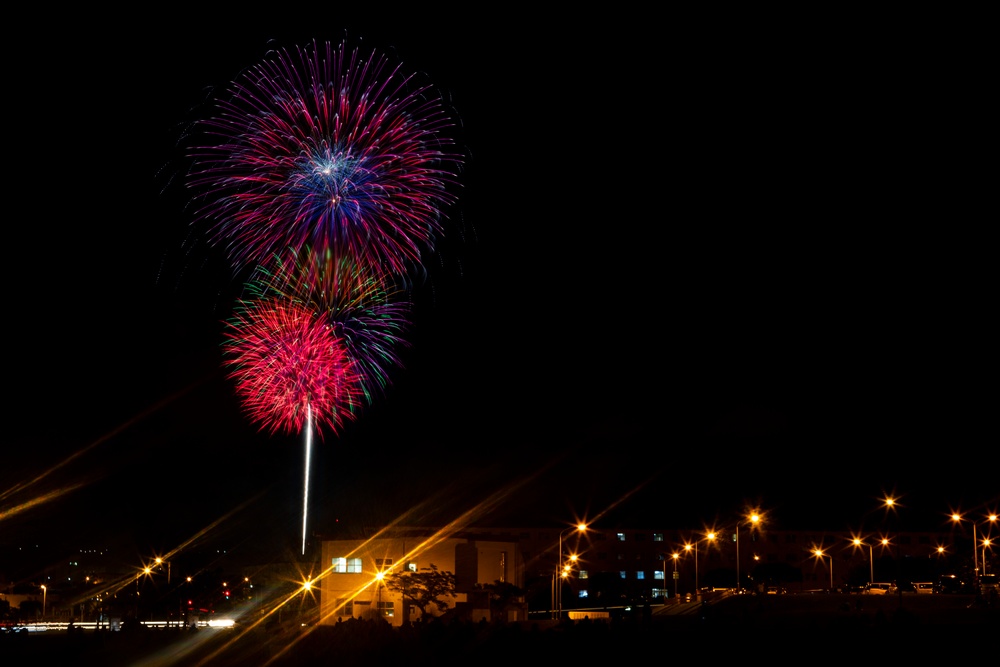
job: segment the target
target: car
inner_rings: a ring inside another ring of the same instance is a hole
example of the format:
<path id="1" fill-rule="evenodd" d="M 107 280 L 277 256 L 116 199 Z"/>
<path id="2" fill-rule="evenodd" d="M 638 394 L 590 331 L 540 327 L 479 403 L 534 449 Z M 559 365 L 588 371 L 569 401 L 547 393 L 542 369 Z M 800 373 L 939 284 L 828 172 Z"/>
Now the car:
<path id="1" fill-rule="evenodd" d="M 913 585 L 915 589 L 917 594 L 933 594 L 935 586 L 933 582 L 914 582 Z"/>
<path id="2" fill-rule="evenodd" d="M 944 574 L 939 577 L 935 587 L 935 592 L 942 594 L 970 594 L 975 592 L 971 584 L 955 574 Z"/>
<path id="3" fill-rule="evenodd" d="M 862 592 L 863 594 L 874 595 L 884 595 L 888 593 L 891 588 L 893 588 L 892 584 L 887 582 L 871 582 L 866 586 Z"/>
<path id="4" fill-rule="evenodd" d="M 998 575 L 994 573 L 985 573 L 980 575 L 979 579 L 980 587 L 980 593 L 985 596 L 991 594 L 995 595 L 1000 592 L 1000 580 L 998 580 Z"/>
<path id="5" fill-rule="evenodd" d="M 787 594 L 787 590 L 785 588 L 777 586 L 768 586 L 766 590 L 766 595 L 778 595 Z"/>

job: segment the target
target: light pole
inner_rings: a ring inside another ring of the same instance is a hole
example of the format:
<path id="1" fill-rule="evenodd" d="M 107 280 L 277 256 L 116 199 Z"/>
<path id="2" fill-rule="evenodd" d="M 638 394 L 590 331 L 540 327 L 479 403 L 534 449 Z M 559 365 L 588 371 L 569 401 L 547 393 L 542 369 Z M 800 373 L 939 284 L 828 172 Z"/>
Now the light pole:
<path id="1" fill-rule="evenodd" d="M 380 619 L 383 618 L 382 599 L 382 586 L 385 574 L 384 571 L 379 570 L 375 575 L 377 590 L 377 615 Z"/>
<path id="2" fill-rule="evenodd" d="M 982 552 L 983 574 L 987 574 L 987 568 L 986 551 L 987 547 L 991 547 L 992 540 L 989 538 L 984 538 L 982 543 L 983 547 Z"/>
<path id="3" fill-rule="evenodd" d="M 674 589 L 675 605 L 678 600 L 678 592 L 677 590 L 679 577 L 678 570 L 678 565 L 679 553 L 675 552 L 671 555 L 674 562 L 673 578 L 674 584 Z"/>
<path id="4" fill-rule="evenodd" d="M 167 585 L 170 586 L 171 576 L 171 565 L 170 561 L 166 561 L 161 557 L 156 557 L 155 562 L 158 566 L 162 566 L 165 561 L 167 568 Z"/>
<path id="5" fill-rule="evenodd" d="M 974 584 L 978 577 L 978 542 L 976 534 L 976 524 L 975 520 L 970 520 L 973 530 L 973 551 L 974 561 L 973 576 Z M 953 513 L 951 519 L 957 523 L 961 523 L 963 519 L 962 515 L 958 513 Z"/>
<path id="6" fill-rule="evenodd" d="M 833 559 L 832 555 L 829 555 L 830 563 L 830 592 L 833 593 Z M 826 555 L 820 548 L 815 548 L 813 552 L 817 558 L 821 560 Z"/>
<path id="7" fill-rule="evenodd" d="M 975 519 L 968 519 L 972 525 L 973 533 L 973 545 L 974 567 L 973 572 L 974 584 L 978 583 L 979 570 L 978 551 L 979 542 L 977 536 L 977 523 Z M 951 519 L 957 523 L 961 523 L 964 519 L 961 513 L 956 512 L 951 515 Z M 992 523 L 996 523 L 998 519 L 998 514 L 991 514 L 987 516 L 987 520 Z M 984 573 L 985 571 L 985 548 L 983 554 Z"/>
<path id="8" fill-rule="evenodd" d="M 873 583 L 874 579 L 873 574 L 873 560 L 872 545 L 864 543 L 858 538 L 854 538 L 853 543 L 855 547 L 863 546 L 867 546 L 869 550 L 869 555 L 870 573 L 869 584 Z"/>
<path id="9" fill-rule="evenodd" d="M 695 593 L 697 597 L 698 585 L 698 573 L 697 542 L 695 542 L 693 546 L 691 543 L 684 544 L 684 550 L 690 553 L 693 548 L 695 555 Z"/>
<path id="10" fill-rule="evenodd" d="M 561 598 L 561 578 L 567 575 L 562 563 L 562 544 L 564 535 L 572 531 L 585 532 L 587 528 L 586 524 L 582 522 L 575 526 L 571 526 L 559 532 L 558 549 L 553 581 L 553 614 L 556 619 L 561 618 L 562 599 Z"/>
<path id="11" fill-rule="evenodd" d="M 701 594 L 699 585 L 698 562 L 698 545 L 701 540 L 696 540 L 693 545 L 695 556 L 695 591 L 696 599 L 699 599 Z M 705 535 L 704 539 L 708 541 L 714 541 L 716 537 L 716 532 L 710 532 Z M 689 551 L 693 548 L 690 543 L 685 545 L 685 550 Z"/>
<path id="12" fill-rule="evenodd" d="M 735 535 L 736 547 L 736 591 L 738 595 L 742 589 L 740 575 L 739 535 L 739 529 L 742 522 L 737 522 Z M 748 517 L 751 528 L 751 532 L 756 525 L 757 525 L 760 520 L 760 516 L 757 512 L 753 512 Z"/>
<path id="13" fill-rule="evenodd" d="M 899 607 L 903 608 L 903 588 L 902 583 L 904 576 L 903 565 L 904 565 L 901 553 L 901 540 L 897 539 L 894 561 L 894 580 L 898 593 Z M 895 523 L 895 529 L 897 533 L 902 533 L 902 524 L 897 513 L 897 502 L 895 498 L 888 496 L 884 500 L 884 506 L 887 513 L 891 511 L 898 517 Z M 883 540 L 883 545 L 887 545 L 887 540 Z"/>
<path id="14" fill-rule="evenodd" d="M 44 620 L 46 613 L 46 607 L 47 589 L 46 585 L 42 584 L 41 588 L 43 596 L 42 615 L 42 619 Z"/>

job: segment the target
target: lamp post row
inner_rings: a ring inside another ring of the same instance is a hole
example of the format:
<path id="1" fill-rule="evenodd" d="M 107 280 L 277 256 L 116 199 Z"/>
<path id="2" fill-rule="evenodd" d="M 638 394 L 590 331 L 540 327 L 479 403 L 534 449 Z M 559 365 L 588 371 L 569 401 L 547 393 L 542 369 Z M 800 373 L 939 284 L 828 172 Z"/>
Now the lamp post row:
<path id="1" fill-rule="evenodd" d="M 583 532 L 587 529 L 586 524 L 581 523 L 560 532 L 556 570 L 553 575 L 553 610 L 556 618 L 561 617 L 562 606 L 561 579 L 565 576 L 567 567 L 563 562 L 562 542 L 565 535 L 572 530 Z M 693 549 L 695 556 L 695 583 L 696 595 L 699 590 L 699 552 L 698 545 L 701 539 L 684 545 L 684 550 L 690 553 Z M 740 567 L 739 534 L 742 521 L 736 523 L 735 537 L 736 549 L 736 591 L 741 589 Z M 869 583 L 874 581 L 873 546 L 856 538 L 852 541 L 855 546 L 867 546 L 869 551 Z M 974 558 L 974 574 L 978 577 L 979 566 L 978 541 L 976 534 L 976 521 L 971 521 L 973 526 Z M 833 556 L 827 554 L 817 547 L 813 553 L 818 557 L 828 556 L 830 560 L 830 587 L 833 588 Z M 762 518 L 759 513 L 753 512 L 747 518 L 752 531 L 760 522 Z M 676 573 L 680 553 L 673 553 L 675 594 L 677 596 L 678 577 Z M 983 540 L 983 562 L 985 566 L 985 550 L 992 543 L 988 538 Z M 703 539 L 712 542 L 717 535 L 714 531 L 706 533 Z M 891 508 L 895 507 L 895 499 L 887 498 L 885 502 L 886 507 Z M 998 517 L 995 513 L 988 516 L 989 521 L 995 523 Z M 951 516 L 957 522 L 963 520 L 962 516 L 956 513 Z M 884 546 L 889 545 L 889 540 L 884 537 L 880 543 Z M 666 577 L 666 566 L 664 562 L 664 580 Z"/>

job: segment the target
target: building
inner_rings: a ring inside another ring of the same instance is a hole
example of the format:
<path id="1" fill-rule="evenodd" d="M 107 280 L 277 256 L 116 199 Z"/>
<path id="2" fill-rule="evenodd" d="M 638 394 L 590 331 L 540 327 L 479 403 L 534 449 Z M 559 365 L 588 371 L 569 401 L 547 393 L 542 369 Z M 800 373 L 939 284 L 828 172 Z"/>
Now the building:
<path id="1" fill-rule="evenodd" d="M 456 596 L 448 608 L 476 619 L 495 617 L 486 601 L 476 598 L 477 586 L 503 580 L 522 589 L 524 607 L 510 614 L 510 618 L 549 618 L 555 610 L 608 609 L 663 602 L 713 588 L 736 588 L 737 577 L 748 592 L 777 584 L 791 592 L 822 590 L 856 590 L 870 581 L 936 581 L 940 574 L 972 570 L 972 549 L 963 536 L 952 531 L 862 535 L 844 531 L 778 530 L 743 524 L 738 534 L 733 527 L 712 532 L 670 531 L 568 527 L 564 529 L 466 527 L 450 536 L 427 529 L 391 529 L 364 539 L 322 541 L 322 566 L 330 571 L 321 584 L 321 622 L 334 623 L 341 618 L 382 616 L 395 625 L 416 619 L 412 608 L 404 612 L 402 596 L 377 583 L 378 572 L 414 571 L 431 565 L 456 574 Z M 992 572 L 992 561 L 984 565 Z"/>
<path id="2" fill-rule="evenodd" d="M 487 587 L 501 582 L 517 589 L 522 588 L 524 567 L 517 542 L 462 532 L 447 534 L 419 528 L 395 528 L 381 531 L 370 538 L 323 540 L 321 544 L 321 575 L 317 584 L 320 602 L 319 624 L 329 625 L 351 618 L 383 618 L 394 626 L 421 620 L 421 609 L 410 598 L 390 585 L 392 576 L 402 573 L 424 573 L 435 571 L 454 575 L 454 594 L 439 598 L 443 608 L 433 604 L 426 606 L 423 612 L 434 616 L 452 614 L 475 620 L 494 620 L 498 615 L 508 621 L 526 620 L 526 609 L 521 595 L 505 602 L 501 608 L 492 603 Z"/>

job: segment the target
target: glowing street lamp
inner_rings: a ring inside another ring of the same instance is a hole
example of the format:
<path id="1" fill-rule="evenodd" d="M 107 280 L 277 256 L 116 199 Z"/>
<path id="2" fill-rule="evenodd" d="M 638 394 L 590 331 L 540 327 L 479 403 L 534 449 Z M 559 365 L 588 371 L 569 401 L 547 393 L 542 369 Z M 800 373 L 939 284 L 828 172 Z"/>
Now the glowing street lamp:
<path id="1" fill-rule="evenodd" d="M 47 589 L 46 585 L 41 585 L 42 594 L 43 598 L 42 613 L 42 618 L 45 618 L 46 611 L 46 607 Z"/>
<path id="2" fill-rule="evenodd" d="M 169 586 L 171 578 L 171 565 L 170 561 L 166 561 L 161 557 L 156 557 L 155 562 L 158 566 L 162 566 L 165 561 L 167 568 L 167 585 Z"/>
<path id="3" fill-rule="evenodd" d="M 678 561 L 681 554 L 674 552 L 671 556 L 674 562 L 674 572 L 673 576 L 674 584 L 674 593 L 675 601 L 679 600 L 678 599 L 678 592 L 677 590 L 679 577 L 678 572 Z"/>
<path id="4" fill-rule="evenodd" d="M 698 545 L 701 540 L 696 540 L 693 544 L 689 543 L 684 545 L 685 550 L 690 552 L 693 548 L 695 555 L 695 578 L 696 598 L 700 597 L 699 577 L 698 570 Z M 704 539 L 708 541 L 714 541 L 716 537 L 716 533 L 714 531 L 706 534 Z"/>
<path id="5" fill-rule="evenodd" d="M 992 540 L 989 538 L 984 538 L 982 542 L 983 547 L 982 552 L 983 574 L 985 575 L 987 572 L 986 550 L 989 546 L 991 549 Z"/>
<path id="6" fill-rule="evenodd" d="M 872 545 L 861 541 L 859 538 L 854 538 L 852 542 L 855 547 L 867 546 L 869 550 L 869 555 L 870 573 L 869 584 L 873 583 L 874 579 L 873 574 L 873 560 Z"/>
<path id="7" fill-rule="evenodd" d="M 587 525 L 582 522 L 574 526 L 569 527 L 559 532 L 558 551 L 556 565 L 553 581 L 553 608 L 554 618 L 561 618 L 562 603 L 561 588 L 561 579 L 568 577 L 569 567 L 563 565 L 562 560 L 563 556 L 562 551 L 562 546 L 563 538 L 568 532 L 575 531 L 582 533 L 587 530 Z M 577 556 L 574 554 L 571 558 L 572 561 L 576 562 Z"/>
<path id="8" fill-rule="evenodd" d="M 694 549 L 695 557 L 695 591 L 697 595 L 698 587 L 698 571 L 697 546 L 697 542 L 692 545 L 691 543 L 686 543 L 684 546 L 685 551 L 689 553 Z"/>
<path id="9" fill-rule="evenodd" d="M 974 565 L 973 574 L 974 580 L 978 580 L 979 572 L 978 550 L 979 542 L 977 535 L 977 523 L 973 518 L 968 520 L 972 524 L 973 534 L 973 546 Z M 964 519 L 961 513 L 956 512 L 951 515 L 951 519 L 957 523 L 961 523 Z M 998 519 L 998 514 L 991 514 L 987 516 L 987 520 L 992 523 L 996 523 Z M 985 571 L 985 548 L 983 554 L 984 573 Z"/>
<path id="10" fill-rule="evenodd" d="M 377 615 L 381 618 L 384 612 L 382 606 L 382 590 L 385 572 L 380 569 L 375 575 L 375 580 L 377 588 Z M 311 582 L 307 582 L 304 586 L 304 591 L 311 589 Z"/>
<path id="11" fill-rule="evenodd" d="M 739 539 L 739 529 L 742 522 L 737 522 L 735 535 L 736 549 L 736 590 L 738 594 L 742 588 L 741 584 L 740 573 Z M 748 521 L 752 531 L 760 521 L 761 519 L 760 515 L 755 511 L 748 516 Z"/>
<path id="12" fill-rule="evenodd" d="M 834 591 L 833 590 L 833 559 L 832 555 L 829 555 L 830 563 L 830 592 Z M 821 560 L 824 556 L 828 556 L 820 549 L 816 547 L 813 551 L 814 555 Z"/>

